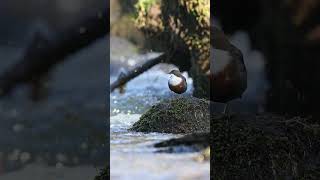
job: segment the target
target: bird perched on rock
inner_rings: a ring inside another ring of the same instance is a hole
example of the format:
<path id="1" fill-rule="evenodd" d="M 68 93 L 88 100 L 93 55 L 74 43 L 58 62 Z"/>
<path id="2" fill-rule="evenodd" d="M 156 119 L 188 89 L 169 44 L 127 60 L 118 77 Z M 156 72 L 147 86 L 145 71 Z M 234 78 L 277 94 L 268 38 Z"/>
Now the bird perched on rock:
<path id="1" fill-rule="evenodd" d="M 224 114 L 227 110 L 229 101 L 239 98 L 241 98 L 243 94 L 247 87 L 247 73 L 242 54 L 240 50 L 230 43 L 228 39 L 222 31 L 216 27 L 212 26 L 211 29 L 211 44 L 210 71 L 209 75 L 210 83 L 210 100 L 214 102 L 226 103 Z"/>
<path id="2" fill-rule="evenodd" d="M 183 76 L 179 70 L 173 70 L 169 73 L 170 75 L 170 79 L 169 77 L 168 85 L 171 91 L 172 91 L 178 94 L 182 94 L 182 93 L 186 92 L 187 88 L 187 82 L 185 77 Z"/>
<path id="3" fill-rule="evenodd" d="M 210 71 L 208 75 L 209 80 L 210 84 L 210 101 L 224 103 L 226 104 L 224 111 L 226 114 L 228 107 L 228 102 L 237 98 L 241 98 L 243 94 L 247 87 L 247 73 L 242 53 L 238 48 L 231 44 L 225 34 L 219 29 L 213 26 L 211 28 L 211 37 L 210 66 Z M 168 84 L 171 91 L 180 94 L 184 93 L 187 89 L 187 85 L 186 78 L 181 74 L 179 70 L 173 70 L 168 74 L 171 74 Z"/>

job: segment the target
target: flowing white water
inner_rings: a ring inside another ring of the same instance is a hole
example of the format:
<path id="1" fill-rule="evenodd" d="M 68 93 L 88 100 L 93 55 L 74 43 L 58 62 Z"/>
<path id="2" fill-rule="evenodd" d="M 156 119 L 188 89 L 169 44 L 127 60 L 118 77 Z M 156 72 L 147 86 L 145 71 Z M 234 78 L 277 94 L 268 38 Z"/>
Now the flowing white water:
<path id="1" fill-rule="evenodd" d="M 111 179 L 118 180 L 150 179 L 155 180 L 196 179 L 203 180 L 209 179 L 209 172 L 210 166 L 208 162 L 198 162 L 194 159 L 199 153 L 156 153 L 157 149 L 153 147 L 154 143 L 176 137 L 180 137 L 180 135 L 157 133 L 139 133 L 126 130 L 131 127 L 134 122 L 138 121 L 142 114 L 153 105 L 164 99 L 169 99 L 177 96 L 168 89 L 168 80 L 169 76 L 166 72 L 173 67 L 166 65 L 161 65 L 155 67 L 141 75 L 127 84 L 125 88 L 125 93 L 121 94 L 116 91 L 110 95 L 110 156 L 111 169 L 110 170 Z M 186 96 L 191 95 L 192 89 L 192 80 L 188 78 L 188 89 Z M 111 82 L 116 78 L 111 77 Z M 187 77 L 186 73 L 183 74 Z"/>

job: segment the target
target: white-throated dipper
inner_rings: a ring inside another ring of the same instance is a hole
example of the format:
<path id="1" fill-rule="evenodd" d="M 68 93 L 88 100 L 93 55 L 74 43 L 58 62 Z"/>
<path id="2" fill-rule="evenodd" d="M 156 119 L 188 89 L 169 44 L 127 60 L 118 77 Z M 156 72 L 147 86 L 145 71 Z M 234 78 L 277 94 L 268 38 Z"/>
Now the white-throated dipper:
<path id="1" fill-rule="evenodd" d="M 174 93 L 180 94 L 184 93 L 187 89 L 187 85 L 186 78 L 181 74 L 179 70 L 173 70 L 169 73 L 170 75 L 170 79 L 169 77 L 168 85 L 171 91 L 176 92 Z"/>
<path id="2" fill-rule="evenodd" d="M 212 25 L 211 30 L 211 38 L 210 67 L 209 77 L 210 87 L 210 101 L 222 103 L 226 104 L 224 111 L 226 114 L 228 107 L 228 102 L 235 99 L 241 98 L 243 94 L 247 87 L 247 71 L 244 63 L 243 56 L 240 50 L 232 44 L 230 43 L 228 39 L 222 31 Z M 186 78 L 181 74 L 179 70 L 173 70 L 168 74 L 171 74 L 168 84 L 171 91 L 180 94 L 184 93 L 187 89 Z"/>
<path id="3" fill-rule="evenodd" d="M 227 110 L 229 101 L 239 98 L 241 98 L 243 94 L 247 87 L 247 73 L 242 54 L 240 50 L 231 44 L 223 32 L 219 29 L 213 26 L 211 28 L 211 39 L 212 45 L 210 61 L 210 71 L 209 75 L 210 83 L 210 100 L 214 102 L 226 103 L 224 114 Z"/>

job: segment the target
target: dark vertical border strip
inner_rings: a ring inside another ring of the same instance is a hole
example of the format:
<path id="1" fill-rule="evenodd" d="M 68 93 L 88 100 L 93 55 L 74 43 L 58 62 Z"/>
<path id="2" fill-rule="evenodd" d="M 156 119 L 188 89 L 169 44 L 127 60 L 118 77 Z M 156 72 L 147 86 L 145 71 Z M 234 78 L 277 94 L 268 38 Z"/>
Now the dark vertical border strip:
<path id="1" fill-rule="evenodd" d="M 110 179 L 110 141 L 110 103 L 110 65 L 110 40 L 109 36 L 110 28 L 110 1 L 106 1 L 108 2 L 106 6 L 107 8 L 108 19 L 107 23 L 108 33 L 107 49 L 108 53 L 107 60 L 107 64 L 106 69 L 107 69 L 106 73 L 107 79 L 106 85 L 107 83 L 107 91 L 106 95 L 107 95 L 106 101 L 107 109 L 106 107 L 107 113 L 107 130 L 108 128 L 107 135 L 107 139 L 108 143 L 107 144 L 108 148 L 108 152 L 107 171 L 108 175 L 107 179 Z"/>
<path id="2" fill-rule="evenodd" d="M 107 33 L 107 46 L 106 69 L 106 79 L 107 79 L 105 83 L 106 83 L 106 107 L 107 115 L 106 120 L 107 132 L 107 144 L 106 142 L 107 148 L 107 165 L 106 163 L 107 177 L 104 179 L 110 179 L 110 109 L 109 111 L 110 107 L 110 38 L 109 34 L 110 30 L 110 1 L 106 1 L 106 10 L 107 18 L 108 20 L 106 21 Z"/>
<path id="3" fill-rule="evenodd" d="M 105 1 L 104 8 L 99 13 L 100 15 L 102 11 L 102 20 L 104 21 L 104 25 L 107 38 L 106 45 L 106 52 L 107 50 L 105 63 L 103 66 L 106 68 L 105 73 L 105 80 L 102 82 L 105 87 L 104 91 L 105 96 L 104 98 L 106 114 L 104 121 L 106 132 L 106 138 L 105 142 L 102 146 L 102 150 L 105 151 L 105 157 L 106 162 L 103 169 L 100 169 L 95 178 L 95 180 L 106 180 L 110 179 L 110 109 L 109 111 L 110 103 L 110 40 L 109 36 L 110 28 L 110 3 L 109 1 Z"/>
<path id="4" fill-rule="evenodd" d="M 106 66 L 106 81 L 104 82 L 102 82 L 106 84 L 106 99 L 105 97 L 106 103 L 106 108 L 105 108 L 107 112 L 105 120 L 106 120 L 106 135 L 107 133 L 106 144 L 104 144 L 108 147 L 106 148 L 107 154 L 107 159 L 106 166 L 104 170 L 104 178 L 105 180 L 110 179 L 110 134 L 110 40 L 109 36 L 110 28 L 110 1 L 105 1 L 106 3 L 105 8 L 106 6 L 106 13 L 105 11 L 107 18 L 106 22 L 107 32 L 107 39 L 106 46 L 107 46 L 106 50 L 107 52 L 106 63 L 105 68 Z"/>
<path id="5" fill-rule="evenodd" d="M 210 136 L 210 179 L 213 179 L 213 170 L 212 165 L 213 161 L 212 163 L 213 158 L 212 157 L 212 153 L 211 153 L 213 148 L 212 135 L 213 129 L 212 129 L 213 127 L 211 119 L 213 118 L 211 118 L 213 111 L 213 107 L 211 101 L 210 102 L 209 106 L 210 110 L 210 133 L 211 131 Z M 214 11 L 213 4 L 214 4 L 213 0 L 210 0 L 210 26 L 213 21 L 213 9 Z M 209 91 L 210 93 L 210 89 L 211 85 L 209 85 Z M 212 43 L 210 39 L 210 46 L 211 46 L 211 42 Z M 211 51 L 210 53 L 210 59 L 211 57 Z M 212 31 L 211 33 L 210 31 L 210 37 L 211 35 Z M 211 67 L 209 68 L 212 69 Z M 213 38 L 209 38 L 211 39 Z M 211 66 L 211 64 L 209 65 Z M 210 63 L 210 60 L 209 61 Z M 210 81 L 209 82 L 210 84 Z"/>

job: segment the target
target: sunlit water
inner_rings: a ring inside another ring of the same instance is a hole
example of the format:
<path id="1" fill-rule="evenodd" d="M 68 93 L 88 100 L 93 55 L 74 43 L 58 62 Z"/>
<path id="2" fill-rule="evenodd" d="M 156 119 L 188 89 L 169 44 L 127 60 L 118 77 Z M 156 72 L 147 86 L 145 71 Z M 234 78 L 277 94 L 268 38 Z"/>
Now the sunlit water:
<path id="1" fill-rule="evenodd" d="M 159 180 L 182 179 L 209 179 L 209 172 L 210 166 L 208 162 L 196 162 L 195 157 L 199 154 L 194 152 L 188 153 L 157 153 L 157 149 L 153 147 L 155 143 L 182 135 L 155 133 L 139 133 L 126 130 L 131 127 L 134 122 L 138 121 L 142 113 L 148 109 L 153 105 L 164 99 L 169 99 L 175 96 L 167 87 L 168 74 L 165 73 L 173 67 L 166 65 L 161 65 L 153 68 L 147 72 L 141 75 L 127 84 L 124 95 L 116 91 L 110 95 L 110 129 L 111 179 L 146 179 Z M 192 80 L 188 77 L 188 90 L 185 96 L 190 96 L 192 91 Z M 112 76 L 111 82 L 115 80 L 115 76 Z M 187 76 L 186 72 L 184 75 Z"/>

